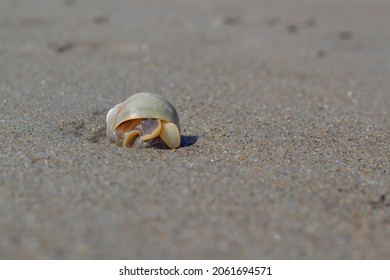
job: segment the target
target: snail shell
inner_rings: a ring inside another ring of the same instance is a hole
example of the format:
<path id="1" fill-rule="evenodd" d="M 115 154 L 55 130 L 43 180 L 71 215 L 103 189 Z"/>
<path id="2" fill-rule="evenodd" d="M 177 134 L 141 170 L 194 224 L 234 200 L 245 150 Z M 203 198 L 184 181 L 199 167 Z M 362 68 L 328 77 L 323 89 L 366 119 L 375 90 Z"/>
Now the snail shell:
<path id="1" fill-rule="evenodd" d="M 138 136 L 142 142 L 159 137 L 169 148 L 174 149 L 180 147 L 180 128 L 178 115 L 174 107 L 168 100 L 161 96 L 153 93 L 136 93 L 123 102 L 118 104 L 108 111 L 106 119 L 107 125 L 107 135 L 111 142 L 115 142 L 118 146 L 131 147 Z"/>

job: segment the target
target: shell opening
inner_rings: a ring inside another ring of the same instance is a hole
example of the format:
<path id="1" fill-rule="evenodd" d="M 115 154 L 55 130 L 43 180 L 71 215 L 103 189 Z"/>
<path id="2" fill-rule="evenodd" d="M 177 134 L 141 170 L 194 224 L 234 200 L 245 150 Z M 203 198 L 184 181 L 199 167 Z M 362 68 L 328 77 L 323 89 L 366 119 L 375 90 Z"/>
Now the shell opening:
<path id="1" fill-rule="evenodd" d="M 131 147 L 134 143 L 135 139 L 139 136 L 142 141 L 146 141 L 151 139 L 156 138 L 160 135 L 162 128 L 161 120 L 150 118 L 148 119 L 140 119 L 130 120 L 122 123 L 114 130 L 115 141 L 118 146 Z"/>
<path id="2" fill-rule="evenodd" d="M 129 132 L 135 129 L 136 126 L 139 125 L 140 121 L 139 119 L 134 119 L 136 120 L 132 120 L 126 121 L 122 123 L 115 129 L 114 133 L 115 137 L 115 141 L 118 146 L 123 146 L 124 144 L 124 135 Z"/>

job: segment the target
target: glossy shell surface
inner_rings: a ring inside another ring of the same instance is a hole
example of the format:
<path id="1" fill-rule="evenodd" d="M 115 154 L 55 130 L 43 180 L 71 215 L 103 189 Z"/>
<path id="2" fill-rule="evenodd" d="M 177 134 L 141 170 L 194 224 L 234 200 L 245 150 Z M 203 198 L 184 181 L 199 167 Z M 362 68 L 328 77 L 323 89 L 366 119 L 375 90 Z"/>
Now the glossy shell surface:
<path id="1" fill-rule="evenodd" d="M 106 118 L 107 124 L 107 135 L 111 142 L 116 142 L 118 146 L 131 147 L 136 137 L 140 137 L 141 141 L 146 141 L 155 138 L 160 137 L 169 148 L 178 148 L 180 145 L 180 131 L 179 118 L 176 110 L 172 104 L 166 99 L 160 95 L 152 93 L 138 93 L 131 96 L 123 102 L 118 104 L 109 111 Z"/>

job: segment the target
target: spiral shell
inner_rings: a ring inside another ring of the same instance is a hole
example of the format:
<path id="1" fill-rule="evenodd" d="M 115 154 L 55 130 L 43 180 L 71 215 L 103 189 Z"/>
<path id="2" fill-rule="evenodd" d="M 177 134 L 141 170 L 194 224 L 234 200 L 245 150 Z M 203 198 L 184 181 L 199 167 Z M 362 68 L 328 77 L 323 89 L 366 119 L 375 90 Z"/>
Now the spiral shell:
<path id="1" fill-rule="evenodd" d="M 131 96 L 123 102 L 118 104 L 108 111 L 106 119 L 107 125 L 107 135 L 110 141 L 115 142 L 118 146 L 131 147 L 138 136 L 142 142 L 159 137 L 169 148 L 174 149 L 180 147 L 180 133 L 179 118 L 176 110 L 170 102 L 162 96 L 152 93 L 138 93 Z"/>

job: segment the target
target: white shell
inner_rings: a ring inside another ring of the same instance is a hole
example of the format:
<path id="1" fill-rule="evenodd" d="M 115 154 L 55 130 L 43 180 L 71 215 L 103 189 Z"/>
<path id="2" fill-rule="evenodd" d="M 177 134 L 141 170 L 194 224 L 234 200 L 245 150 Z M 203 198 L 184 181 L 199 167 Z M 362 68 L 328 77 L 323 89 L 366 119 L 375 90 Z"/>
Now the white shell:
<path id="1" fill-rule="evenodd" d="M 107 135 L 111 142 L 115 142 L 121 146 L 130 147 L 135 137 L 140 135 L 141 140 L 144 141 L 149 140 L 156 137 L 160 137 L 170 148 L 178 148 L 180 145 L 180 128 L 178 115 L 173 105 L 168 100 L 161 96 L 153 93 L 136 93 L 123 102 L 118 104 L 108 111 L 106 119 L 107 125 Z M 143 121 L 148 119 L 160 120 L 155 123 L 156 127 L 152 134 L 142 135 L 142 127 Z"/>

